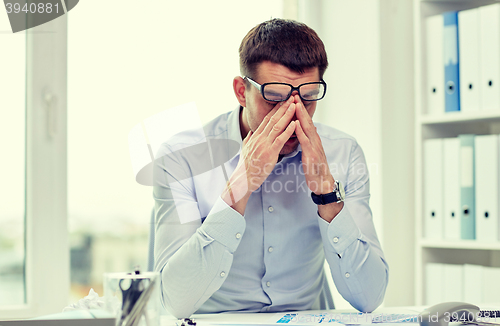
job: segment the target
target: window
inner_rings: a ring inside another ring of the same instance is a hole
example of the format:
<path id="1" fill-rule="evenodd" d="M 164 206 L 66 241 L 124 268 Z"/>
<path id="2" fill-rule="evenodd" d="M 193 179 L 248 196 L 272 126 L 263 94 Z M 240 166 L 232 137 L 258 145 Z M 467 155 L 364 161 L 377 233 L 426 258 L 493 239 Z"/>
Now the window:
<path id="1" fill-rule="evenodd" d="M 265 20 L 282 15 L 282 1 L 253 1 L 251 6 L 244 2 L 231 0 L 217 1 L 217 5 L 210 1 L 171 1 L 155 0 L 126 6 L 123 1 L 115 0 L 95 3 L 85 2 L 74 9 L 69 16 L 68 45 L 68 199 L 71 252 L 72 302 L 88 294 L 90 287 L 102 296 L 102 273 L 132 270 L 135 264 L 146 269 L 151 210 L 154 204 L 151 187 L 142 186 L 135 182 L 128 146 L 128 134 L 133 127 L 148 117 L 187 102 L 196 101 L 201 121 L 206 122 L 220 114 L 234 109 L 237 104 L 232 88 L 232 79 L 239 74 L 238 48 L 242 38 L 255 25 Z M 109 12 L 113 13 L 111 22 Z"/>
<path id="2" fill-rule="evenodd" d="M 0 188 L 2 204 L 0 210 L 2 229 L 7 219 L 13 220 L 13 242 L 2 247 L 7 252 L 10 246 L 15 267 L 22 263 L 22 276 L 19 282 L 19 274 L 12 271 L 11 276 L 17 274 L 19 285 L 3 298 L 9 299 L 8 305 L 0 305 L 0 319 L 23 318 L 58 312 L 66 305 L 69 288 L 69 261 L 66 208 L 66 15 L 27 31 L 11 34 L 6 15 L 0 15 L 1 25 L 0 43 L 3 50 L 0 59 L 1 76 L 2 96 L 0 100 L 2 120 L 1 143 L 5 154 L 2 158 L 3 178 Z M 7 266 L 2 258 L 0 266 Z M 46 299 L 50 292 L 50 300 Z M 9 239 L 2 235 L 3 240 Z"/>

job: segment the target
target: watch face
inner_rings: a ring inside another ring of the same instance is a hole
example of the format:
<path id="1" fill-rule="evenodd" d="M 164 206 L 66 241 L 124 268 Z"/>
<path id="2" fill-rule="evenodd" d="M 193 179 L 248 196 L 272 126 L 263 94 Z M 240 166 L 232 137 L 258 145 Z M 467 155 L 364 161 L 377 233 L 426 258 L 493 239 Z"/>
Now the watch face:
<path id="1" fill-rule="evenodd" d="M 339 182 L 341 181 L 337 181 L 338 183 L 338 190 L 340 194 L 340 198 L 339 199 L 343 201 L 345 198 L 345 191 L 343 185 Z"/>

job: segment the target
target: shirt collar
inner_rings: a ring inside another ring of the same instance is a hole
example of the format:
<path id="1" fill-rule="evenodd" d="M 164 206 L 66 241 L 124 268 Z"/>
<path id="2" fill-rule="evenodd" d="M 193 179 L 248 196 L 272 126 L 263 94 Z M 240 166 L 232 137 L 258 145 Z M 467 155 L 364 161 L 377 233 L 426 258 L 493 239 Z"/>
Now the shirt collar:
<path id="1" fill-rule="evenodd" d="M 231 140 L 238 142 L 239 143 L 241 149 L 242 142 L 240 124 L 240 113 L 243 108 L 239 106 L 229 114 L 227 123 L 228 133 L 228 138 Z"/>

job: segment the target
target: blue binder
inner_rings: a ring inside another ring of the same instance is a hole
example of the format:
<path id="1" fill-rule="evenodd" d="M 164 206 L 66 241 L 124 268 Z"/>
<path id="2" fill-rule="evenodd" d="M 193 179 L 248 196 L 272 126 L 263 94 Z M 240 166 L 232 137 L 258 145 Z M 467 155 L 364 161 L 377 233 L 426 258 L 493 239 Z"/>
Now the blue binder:
<path id="1" fill-rule="evenodd" d="M 461 212 L 460 216 L 461 218 L 461 239 L 467 239 L 472 240 L 476 239 L 475 220 L 475 158 L 475 135 L 459 135 L 460 147 L 460 188 Z"/>
<path id="2" fill-rule="evenodd" d="M 448 12 L 443 14 L 444 25 L 443 36 L 443 51 L 445 75 L 445 112 L 449 112 L 460 111 L 460 101 L 459 78 L 459 53 L 458 42 L 459 42 L 458 35 L 458 12 Z"/>

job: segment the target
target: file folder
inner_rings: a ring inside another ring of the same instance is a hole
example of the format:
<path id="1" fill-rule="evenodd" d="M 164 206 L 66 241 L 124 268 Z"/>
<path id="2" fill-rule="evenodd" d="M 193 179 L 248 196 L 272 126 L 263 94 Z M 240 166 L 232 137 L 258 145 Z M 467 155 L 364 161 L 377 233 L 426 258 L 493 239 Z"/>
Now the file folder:
<path id="1" fill-rule="evenodd" d="M 460 143 L 460 175 L 461 197 L 461 239 L 470 239 L 474 240 L 476 238 L 475 223 L 475 180 L 474 141 L 475 135 L 459 135 Z"/>
<path id="2" fill-rule="evenodd" d="M 498 209 L 499 193 L 498 187 L 499 183 L 499 135 L 481 135 L 475 137 L 475 172 L 476 176 L 475 180 L 476 198 L 476 237 L 478 241 L 492 242 L 497 241 L 499 237 Z"/>
<path id="3" fill-rule="evenodd" d="M 459 139 L 455 137 L 456 138 L 447 138 L 443 140 L 444 153 L 443 158 L 443 185 L 444 197 L 443 201 L 444 205 L 444 238 L 448 240 L 458 240 L 461 238 L 460 221 L 460 169 L 459 163 L 460 153 L 460 146 Z"/>
<path id="4" fill-rule="evenodd" d="M 443 14 L 444 27 L 443 32 L 443 47 L 445 79 L 445 111 L 448 112 L 460 111 L 460 105 L 459 72 L 458 23 L 458 12 L 448 12 Z"/>
<path id="5" fill-rule="evenodd" d="M 482 109 L 489 110 L 500 110 L 500 4 L 494 4 L 478 8 L 479 10 L 481 55 L 480 60 L 481 67 L 480 71 L 481 77 L 481 103 Z"/>
<path id="6" fill-rule="evenodd" d="M 463 265 L 453 264 L 444 264 L 443 297 L 443 302 L 463 302 Z"/>
<path id="7" fill-rule="evenodd" d="M 483 268 L 481 265 L 477 265 L 465 264 L 463 267 L 463 302 L 473 302 L 477 304 L 483 303 Z"/>
<path id="8" fill-rule="evenodd" d="M 500 268 L 494 267 L 489 267 L 483 266 L 483 303 L 491 303 L 498 302 L 498 295 L 500 292 L 500 282 L 498 281 L 500 278 Z"/>
<path id="9" fill-rule="evenodd" d="M 459 54 L 460 62 L 459 66 L 460 96 L 460 110 L 464 112 L 480 110 L 480 62 L 479 58 L 480 54 L 479 35 L 479 10 L 478 8 L 458 12 L 459 40 Z"/>
<path id="10" fill-rule="evenodd" d="M 426 113 L 430 115 L 443 114 L 445 111 L 445 99 L 443 59 L 443 29 L 444 23 L 442 15 L 428 17 L 426 21 L 426 61 L 427 85 L 426 89 L 427 101 L 427 109 Z"/>
<path id="11" fill-rule="evenodd" d="M 424 236 L 428 239 L 443 239 L 443 223 L 444 225 L 443 215 L 443 139 L 429 139 L 424 141 L 423 145 L 424 161 L 424 188 L 424 229 L 425 231 Z"/>
<path id="12" fill-rule="evenodd" d="M 425 291 L 426 289 L 425 298 L 426 298 L 425 303 L 427 305 L 432 305 L 440 303 L 444 301 L 444 293 L 443 289 L 444 275 L 444 264 L 436 263 L 427 263 L 425 267 Z"/>

